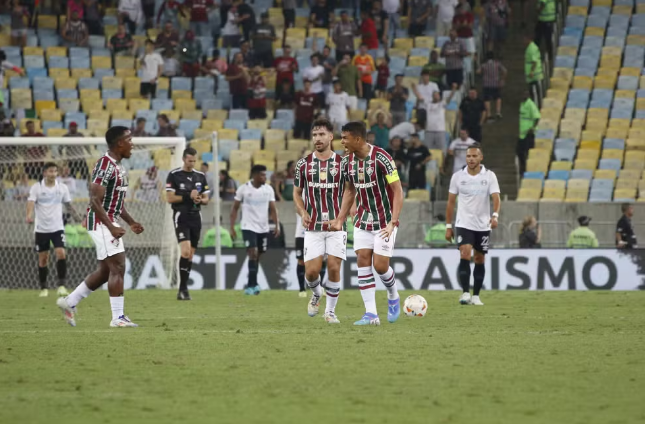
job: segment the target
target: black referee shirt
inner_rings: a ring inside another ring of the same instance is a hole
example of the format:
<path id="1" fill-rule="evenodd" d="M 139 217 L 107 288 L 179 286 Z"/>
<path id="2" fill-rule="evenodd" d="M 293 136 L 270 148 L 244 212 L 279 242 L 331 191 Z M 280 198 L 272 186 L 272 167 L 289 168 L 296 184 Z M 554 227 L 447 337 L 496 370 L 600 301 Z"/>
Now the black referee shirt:
<path id="1" fill-rule="evenodd" d="M 190 172 L 183 171 L 181 167 L 169 172 L 166 183 L 166 191 L 171 191 L 180 196 L 189 195 L 193 190 L 197 190 L 201 194 L 208 194 L 210 191 L 205 174 L 194 170 Z M 173 210 L 186 213 L 195 213 L 200 211 L 201 205 L 195 203 L 191 200 L 171 204 Z"/>
<path id="2" fill-rule="evenodd" d="M 633 230 L 631 219 L 624 215 L 618 221 L 616 229 L 616 233 L 619 233 L 622 241 L 626 243 L 624 247 L 630 249 L 637 247 L 637 241 L 636 236 Z"/>

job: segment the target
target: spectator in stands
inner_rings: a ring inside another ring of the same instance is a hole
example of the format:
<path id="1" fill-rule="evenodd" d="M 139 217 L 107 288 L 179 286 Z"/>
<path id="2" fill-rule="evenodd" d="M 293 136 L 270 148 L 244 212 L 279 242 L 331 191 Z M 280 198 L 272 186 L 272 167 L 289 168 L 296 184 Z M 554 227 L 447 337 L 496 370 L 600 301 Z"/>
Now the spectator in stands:
<path id="1" fill-rule="evenodd" d="M 391 138 L 389 147 L 385 149 L 390 155 L 394 161 L 397 168 L 400 174 L 405 174 L 407 170 L 408 156 L 405 147 L 401 138 L 398 137 Z"/>
<path id="2" fill-rule="evenodd" d="M 376 69 L 372 56 L 368 54 L 368 46 L 364 43 L 360 45 L 359 54 L 352 59 L 352 63 L 358 70 L 361 75 L 362 94 L 362 98 L 366 99 L 369 102 L 373 96 L 373 89 L 372 85 L 373 83 L 372 74 Z"/>
<path id="3" fill-rule="evenodd" d="M 220 10 L 221 18 L 221 23 L 222 47 L 227 48 L 235 48 L 239 47 L 241 40 L 241 34 L 239 28 L 237 11 L 237 7 L 233 6 L 225 6 L 223 2 Z"/>
<path id="4" fill-rule="evenodd" d="M 224 59 L 220 58 L 220 53 L 219 49 L 213 49 L 212 56 L 210 60 L 203 62 L 202 68 L 202 72 L 206 75 L 213 76 L 214 84 L 214 94 L 216 94 L 218 90 L 219 80 L 219 76 L 225 74 L 228 68 L 228 65 Z"/>
<path id="5" fill-rule="evenodd" d="M 467 0 L 459 0 L 459 3 L 455 10 L 455 14 L 453 18 L 453 27 L 456 31 L 458 37 L 469 53 L 475 55 L 477 52 L 473 35 L 474 16 Z"/>
<path id="6" fill-rule="evenodd" d="M 427 230 L 425 239 L 425 243 L 432 247 L 439 247 L 448 244 L 445 238 L 446 227 L 445 220 L 445 216 L 442 214 L 438 214 L 435 218 L 437 221 L 432 227 Z"/>
<path id="7" fill-rule="evenodd" d="M 100 36 L 104 35 L 104 31 L 101 12 L 101 7 L 98 0 L 84 0 L 85 9 L 84 20 L 87 26 L 90 35 L 96 35 Z"/>
<path id="8" fill-rule="evenodd" d="M 295 27 L 295 18 L 296 0 L 283 0 L 282 3 L 284 21 L 284 25 L 285 31 L 289 28 Z"/>
<path id="9" fill-rule="evenodd" d="M 400 28 L 400 16 L 399 14 L 401 5 L 399 0 L 383 0 L 382 8 L 386 13 L 388 17 L 388 32 L 385 34 L 388 36 L 392 35 L 393 37 L 396 33 L 396 30 Z"/>
<path id="10" fill-rule="evenodd" d="M 158 80 L 162 75 L 164 67 L 164 60 L 155 50 L 154 42 L 148 38 L 145 43 L 145 54 L 140 58 L 141 72 L 140 95 L 144 98 L 150 99 L 156 97 L 156 89 Z"/>
<path id="11" fill-rule="evenodd" d="M 367 144 L 374 145 L 375 145 L 376 137 L 374 133 L 368 130 L 366 140 Z"/>
<path id="12" fill-rule="evenodd" d="M 557 11 L 556 0 L 538 0 L 537 5 L 538 21 L 535 27 L 535 41 L 538 46 L 541 44 L 541 40 L 544 39 L 547 54 L 550 61 L 553 57 L 553 41 L 552 41 L 554 25 L 557 17 Z"/>
<path id="13" fill-rule="evenodd" d="M 350 103 L 348 94 L 342 90 L 340 79 L 335 78 L 333 83 L 334 85 L 334 91 L 328 94 L 326 101 L 328 108 L 327 115 L 334 126 L 337 133 L 343 125 L 348 122 L 348 112 L 350 108 Z"/>
<path id="14" fill-rule="evenodd" d="M 542 228 L 538 227 L 536 218 L 533 216 L 526 216 L 523 221 L 519 237 L 519 248 L 541 248 L 541 229 Z"/>
<path id="15" fill-rule="evenodd" d="M 347 93 L 349 100 L 351 109 L 358 109 L 358 97 L 363 97 L 363 87 L 360 72 L 356 66 L 352 63 L 350 54 L 345 54 L 336 67 L 333 73 L 339 80 L 341 85 L 342 91 Z"/>
<path id="16" fill-rule="evenodd" d="M 157 137 L 177 137 L 176 129 L 170 122 L 168 116 L 164 114 L 160 114 L 157 119 L 158 124 L 158 128 Z"/>
<path id="17" fill-rule="evenodd" d="M 335 25 L 332 31 L 332 38 L 336 46 L 336 61 L 340 62 L 346 54 L 353 58 L 355 49 L 354 48 L 354 38 L 359 32 L 357 27 L 354 21 L 350 21 L 349 16 L 346 10 L 341 11 L 341 19 Z"/>
<path id="18" fill-rule="evenodd" d="M 452 86 L 454 82 L 460 86 L 463 82 L 463 58 L 469 54 L 463 43 L 457 37 L 457 32 L 453 29 L 449 33 L 450 40 L 445 43 L 444 44 L 441 50 L 441 57 L 445 58 L 446 80 L 448 86 Z"/>
<path id="19" fill-rule="evenodd" d="M 44 137 L 43 133 L 37 132 L 36 133 L 34 121 L 28 120 L 26 123 L 26 132 L 21 136 L 26 137 Z"/>
<path id="20" fill-rule="evenodd" d="M 404 74 L 397 74 L 395 77 L 395 85 L 388 90 L 387 99 L 390 103 L 390 112 L 392 115 L 392 125 L 395 126 L 407 120 L 407 112 L 406 103 L 409 96 L 409 90 L 402 85 Z"/>
<path id="21" fill-rule="evenodd" d="M 242 64 L 243 58 L 242 53 L 238 52 L 234 56 L 233 60 L 226 73 L 226 80 L 229 81 L 229 87 L 232 98 L 232 109 L 246 109 L 247 105 L 248 93 L 250 77 L 247 68 Z"/>
<path id="22" fill-rule="evenodd" d="M 385 46 L 389 46 L 388 38 L 389 32 L 389 18 L 387 13 L 383 9 L 382 2 L 379 0 L 374 0 L 372 3 L 371 12 L 370 10 L 371 17 L 375 23 L 378 40 Z"/>
<path id="23" fill-rule="evenodd" d="M 291 48 L 288 44 L 283 47 L 283 55 L 275 60 L 274 65 L 276 72 L 276 98 L 279 98 L 283 91 L 284 85 L 283 86 L 284 81 L 289 81 L 290 85 L 290 92 L 293 97 L 294 91 L 294 73 L 299 71 L 297 62 L 291 55 Z"/>
<path id="24" fill-rule="evenodd" d="M 241 25 L 244 37 L 242 39 L 249 41 L 252 33 L 255 28 L 256 22 L 255 12 L 252 7 L 245 3 L 245 0 L 233 0 L 233 4 L 236 9 L 237 7 L 236 15 L 237 13 L 237 24 Z"/>
<path id="25" fill-rule="evenodd" d="M 130 36 L 131 35 L 135 35 L 137 27 L 144 23 L 144 17 L 141 0 L 119 0 L 118 11 L 119 24 L 124 24 L 128 26 Z"/>
<path id="26" fill-rule="evenodd" d="M 375 140 L 374 144 L 379 147 L 383 148 L 387 148 L 389 144 L 389 130 L 391 127 L 391 119 L 386 119 L 390 116 L 382 110 L 378 110 L 373 116 L 370 123 L 370 130 L 375 136 Z"/>
<path id="27" fill-rule="evenodd" d="M 25 21 L 30 22 L 31 16 L 27 8 L 21 5 L 21 0 L 15 0 L 11 13 L 11 44 L 14 46 L 25 47 L 27 40 L 27 25 Z"/>
<path id="28" fill-rule="evenodd" d="M 311 140 L 311 123 L 313 122 L 316 108 L 320 107 L 325 104 L 320 102 L 318 96 L 311 91 L 312 83 L 309 79 L 304 79 L 303 91 L 298 91 L 295 96 L 295 101 L 296 105 L 295 110 L 295 124 L 293 132 L 293 138 Z"/>
<path id="29" fill-rule="evenodd" d="M 275 110 L 280 109 L 292 109 L 296 106 L 295 101 L 295 95 L 293 92 L 293 86 L 292 82 L 288 80 L 284 80 L 281 85 L 280 95 L 276 99 L 275 106 Z"/>
<path id="30" fill-rule="evenodd" d="M 216 246 L 217 238 L 217 229 L 219 228 L 220 242 L 221 248 L 233 248 L 233 241 L 230 233 L 228 229 L 221 225 L 209 229 L 205 234 L 203 242 L 201 246 L 205 248 L 213 248 Z M 220 222 L 222 221 L 220 217 Z"/>
<path id="31" fill-rule="evenodd" d="M 185 33 L 184 39 L 181 43 L 180 48 L 180 58 L 182 66 L 182 72 L 183 76 L 193 78 L 199 75 L 199 72 L 201 68 L 200 60 L 202 55 L 202 47 L 200 41 L 196 39 L 194 33 L 190 30 Z"/>
<path id="32" fill-rule="evenodd" d="M 405 121 L 391 128 L 389 132 L 390 138 L 391 139 L 398 137 L 404 140 L 409 138 L 412 134 L 417 133 L 423 129 L 418 122 L 409 122 Z"/>
<path id="33" fill-rule="evenodd" d="M 381 58 L 378 66 L 377 67 L 377 81 L 374 88 L 377 97 L 383 99 L 387 98 L 387 90 L 388 82 L 390 74 L 389 65 L 389 56 L 384 56 L 386 57 Z"/>
<path id="34" fill-rule="evenodd" d="M 428 21 L 432 13 L 432 4 L 430 0 L 410 0 L 408 3 L 407 13 L 408 21 L 408 32 L 409 36 L 414 37 L 423 35 L 426 29 Z"/>
<path id="35" fill-rule="evenodd" d="M 210 36 L 211 32 L 209 22 L 209 11 L 215 6 L 213 0 L 185 0 L 183 7 L 190 11 L 190 29 L 194 32 L 196 36 Z"/>
<path id="36" fill-rule="evenodd" d="M 587 216 L 580 216 L 578 219 L 579 227 L 573 230 L 570 234 L 567 243 L 567 248 L 573 248 L 577 249 L 586 248 L 598 248 L 599 244 L 596 235 L 589 227 L 590 222 L 592 218 Z"/>
<path id="37" fill-rule="evenodd" d="M 157 27 L 160 27 L 160 22 L 165 22 L 164 27 L 169 22 L 173 28 L 180 28 L 179 19 L 179 15 L 185 17 L 182 6 L 180 2 L 176 0 L 163 0 L 158 11 L 156 23 Z"/>
<path id="38" fill-rule="evenodd" d="M 488 34 L 487 39 L 488 51 L 495 51 L 500 58 L 506 39 L 506 33 L 507 29 L 510 24 L 511 9 L 507 0 L 491 0 L 486 3 L 485 8 L 486 20 L 488 24 Z"/>
<path id="39" fill-rule="evenodd" d="M 134 129 L 132 131 L 132 136 L 135 137 L 149 137 L 152 135 L 145 131 L 146 124 L 147 122 L 145 118 L 141 117 L 140 117 L 136 119 L 136 125 Z"/>
<path id="40" fill-rule="evenodd" d="M 254 52 L 251 50 L 249 41 L 243 40 L 240 45 L 240 52 L 243 58 L 242 63 L 245 67 L 250 68 L 254 67 Z"/>
<path id="41" fill-rule="evenodd" d="M 484 103 L 478 96 L 477 90 L 473 87 L 468 91 L 468 95 L 461 103 L 459 111 L 459 121 L 461 124 L 461 128 L 466 128 L 471 138 L 480 143 L 482 142 L 482 126 L 486 121 L 487 117 L 486 110 Z"/>
<path id="42" fill-rule="evenodd" d="M 22 174 L 19 181 L 15 185 L 14 196 L 14 200 L 19 201 L 26 201 L 29 195 L 30 189 L 30 185 L 29 176 L 26 174 Z"/>
<path id="43" fill-rule="evenodd" d="M 311 92 L 316 95 L 318 104 L 324 104 L 325 100 L 325 94 L 323 90 L 322 80 L 323 80 L 325 73 L 325 69 L 320 63 L 320 57 L 316 52 L 310 56 L 311 66 L 303 70 L 303 75 L 304 79 L 311 81 Z"/>
<path id="44" fill-rule="evenodd" d="M 155 10 L 156 0 L 142 0 L 142 6 L 143 14 L 145 21 L 144 21 L 146 30 L 154 27 L 154 16 Z"/>
<path id="45" fill-rule="evenodd" d="M 296 161 L 291 160 L 287 164 L 283 176 L 282 184 L 280 192 L 280 196 L 282 200 L 289 201 L 293 201 L 293 195 L 295 179 L 296 169 Z"/>
<path id="46" fill-rule="evenodd" d="M 450 103 L 457 90 L 456 84 L 454 84 L 450 94 L 447 99 L 443 100 L 441 91 L 435 91 L 433 94 L 433 101 L 425 105 L 427 115 L 424 142 L 425 146 L 431 149 L 439 149 L 445 153 L 446 149 L 446 136 L 445 113 L 446 106 Z"/>
<path id="47" fill-rule="evenodd" d="M 70 122 L 69 126 L 68 131 L 63 137 L 84 137 L 83 134 L 79 133 L 78 130 L 78 126 L 76 122 Z"/>
<path id="48" fill-rule="evenodd" d="M 616 235 L 616 247 L 620 249 L 633 249 L 638 248 L 637 238 L 633 228 L 632 221 L 634 210 L 633 206 L 629 203 L 622 203 L 621 208 L 623 215 L 617 222 L 615 237 Z"/>
<path id="49" fill-rule="evenodd" d="M 410 145 L 407 150 L 407 156 L 409 160 L 409 170 L 408 189 L 426 189 L 426 164 L 433 158 L 427 147 L 422 144 L 418 133 L 414 133 L 410 139 Z"/>
<path id="50" fill-rule="evenodd" d="M 435 31 L 436 36 L 448 36 L 453 24 L 453 20 L 455 15 L 455 9 L 458 4 L 458 0 L 437 0 L 435 7 L 436 22 Z"/>
<path id="51" fill-rule="evenodd" d="M 235 181 L 229 175 L 228 171 L 224 170 L 220 170 L 219 181 L 219 193 L 221 200 L 226 201 L 234 201 L 235 193 L 237 189 L 237 185 Z"/>
<path id="52" fill-rule="evenodd" d="M 15 128 L 11 120 L 12 119 L 7 118 L 4 110 L 0 109 L 0 136 L 5 137 L 13 137 L 15 132 Z M 0 106 L 2 106 L 2 101 L 5 99 L 0 99 Z M 4 55 L 4 52 L 0 51 L 0 56 Z M 1 90 L 0 92 L 0 98 L 1 96 Z M 2 156 L 6 158 L 8 156 Z M 0 85 L 1 87 L 1 80 Z"/>
<path id="53" fill-rule="evenodd" d="M 172 77 L 177 76 L 181 74 L 181 67 L 179 62 L 176 58 L 174 53 L 174 49 L 171 48 L 164 51 L 163 62 L 164 62 L 163 69 L 163 76 L 168 77 Z M 217 78 L 215 81 L 217 82 Z"/>
<path id="54" fill-rule="evenodd" d="M 158 170 L 156 166 L 151 166 L 146 171 L 136 182 L 133 192 L 133 199 L 144 202 L 157 202 L 161 200 L 161 181 L 158 175 Z"/>
<path id="55" fill-rule="evenodd" d="M 135 47 L 133 40 L 131 35 L 127 33 L 124 24 L 119 24 L 117 29 L 117 33 L 111 37 L 108 43 L 108 46 L 114 55 L 127 55 L 132 54 Z"/>
<path id="56" fill-rule="evenodd" d="M 502 118 L 501 110 L 502 106 L 501 90 L 505 84 L 505 80 L 507 75 L 507 70 L 495 57 L 494 52 L 490 51 L 486 55 L 486 61 L 477 72 L 482 75 L 483 96 L 488 120 L 493 120 L 493 115 L 498 119 Z M 496 111 L 495 115 L 492 114 L 491 101 L 495 101 Z"/>
<path id="57" fill-rule="evenodd" d="M 66 185 L 70 194 L 72 198 L 76 197 L 77 191 L 77 181 L 75 177 L 71 174 L 69 166 L 66 165 L 61 168 L 61 173 L 57 179 L 60 184 Z"/>
<path id="58" fill-rule="evenodd" d="M 79 19 L 84 19 L 84 8 L 82 0 L 67 0 L 67 12 L 66 16 L 67 20 L 70 20 L 72 16 L 73 12 L 77 12 L 78 14 Z"/>
<path id="59" fill-rule="evenodd" d="M 442 91 L 446 86 L 443 82 L 443 78 L 446 72 L 445 64 L 438 62 L 439 54 L 436 50 L 432 50 L 430 54 L 430 59 L 429 63 L 423 66 L 422 71 L 428 71 L 430 76 L 429 80 L 437 85 Z"/>
<path id="60" fill-rule="evenodd" d="M 379 45 L 379 41 L 377 32 L 376 25 L 370 14 L 367 10 L 361 10 L 361 21 L 360 30 L 362 37 L 362 43 L 365 44 L 367 49 L 378 49 Z"/>
<path id="61" fill-rule="evenodd" d="M 212 174 L 209 173 L 209 163 L 207 162 L 202 162 L 201 166 L 200 167 L 200 171 L 204 174 L 206 178 L 207 184 L 210 189 L 208 196 L 209 199 L 212 199 L 213 196 L 215 191 L 214 188 Z"/>
<path id="62" fill-rule="evenodd" d="M 335 58 L 331 56 L 331 49 L 329 46 L 325 45 L 321 54 L 320 61 L 325 70 L 325 74 L 323 80 L 323 91 L 325 94 L 329 93 L 332 89 L 333 72 L 337 64 L 337 62 Z"/>
<path id="63" fill-rule="evenodd" d="M 330 28 L 330 22 L 333 22 L 333 8 L 329 6 L 326 0 L 316 0 L 315 5 L 311 9 L 310 17 L 309 22 L 309 28 L 315 27 L 318 28 Z"/>
<path id="64" fill-rule="evenodd" d="M 476 143 L 476 141 L 469 137 L 468 129 L 462 128 L 457 139 L 453 140 L 448 148 L 448 156 L 453 158 L 453 167 L 452 172 L 453 174 L 461 169 L 467 164 L 466 157 L 467 151 L 470 146 Z M 444 173 L 447 173 L 448 165 L 447 159 L 444 163 Z"/>
<path id="65" fill-rule="evenodd" d="M 531 35 L 527 33 L 525 36 L 525 43 L 526 47 L 525 54 L 525 71 L 526 81 L 529 87 L 529 91 L 538 104 L 538 107 L 541 107 L 542 92 L 541 85 L 541 80 L 543 79 L 542 60 L 540 50 L 539 48 L 533 40 Z"/>
<path id="66" fill-rule="evenodd" d="M 252 70 L 249 86 L 250 92 L 249 90 L 250 97 L 247 102 L 247 106 L 249 110 L 249 119 L 267 119 L 266 106 L 266 82 L 261 66 L 255 66 Z"/>
<path id="67" fill-rule="evenodd" d="M 526 170 L 526 163 L 529 150 L 535 146 L 535 130 L 541 117 L 540 111 L 532 100 L 529 92 L 525 91 L 523 100 L 520 106 L 519 136 L 516 149 L 516 153 L 518 160 L 520 177 L 523 177 L 524 173 Z"/>
<path id="68" fill-rule="evenodd" d="M 255 29 L 253 36 L 254 63 L 260 65 L 264 68 L 269 68 L 274 64 L 273 49 L 273 43 L 277 38 L 275 28 L 272 24 L 269 23 L 269 16 L 267 12 L 261 14 L 261 22 Z"/>
<path id="69" fill-rule="evenodd" d="M 166 21 L 164 25 L 163 31 L 158 34 L 155 41 L 155 47 L 158 49 L 163 49 L 163 51 L 170 49 L 176 50 L 176 49 L 180 42 L 180 38 L 178 32 L 173 25 L 172 21 Z"/>
<path id="70" fill-rule="evenodd" d="M 412 83 L 412 89 L 417 99 L 417 119 L 420 120 L 420 125 L 425 126 L 427 118 L 427 108 L 425 105 L 432 102 L 434 92 L 439 91 L 439 87 L 434 83 L 430 81 L 430 75 L 428 71 L 422 71 L 420 84 Z"/>

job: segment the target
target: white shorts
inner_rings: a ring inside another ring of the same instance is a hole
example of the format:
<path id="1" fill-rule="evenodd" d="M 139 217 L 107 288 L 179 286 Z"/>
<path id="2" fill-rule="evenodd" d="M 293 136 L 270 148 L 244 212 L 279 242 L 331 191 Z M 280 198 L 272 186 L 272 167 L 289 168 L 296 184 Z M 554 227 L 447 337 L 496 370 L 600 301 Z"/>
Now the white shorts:
<path id="1" fill-rule="evenodd" d="M 115 239 L 107 228 L 102 224 L 96 224 L 96 231 L 88 231 L 88 233 L 91 237 L 96 247 L 97 257 L 98 260 L 102 260 L 120 253 L 125 252 L 124 243 L 123 238 Z M 117 223 L 112 224 L 119 227 Z"/>
<path id="2" fill-rule="evenodd" d="M 355 252 L 362 249 L 368 249 L 373 250 L 373 253 L 379 255 L 387 257 L 392 257 L 394 248 L 395 240 L 398 229 L 399 228 L 395 227 L 393 233 L 388 239 L 384 239 L 379 235 L 379 231 L 368 231 L 357 228 L 354 228 L 354 238 L 353 247 Z"/>
<path id="3" fill-rule="evenodd" d="M 304 261 L 306 262 L 325 255 L 325 254 L 337 257 L 346 260 L 346 251 L 347 233 L 343 231 L 330 232 L 318 231 L 306 231 L 304 239 Z"/>
<path id="4" fill-rule="evenodd" d="M 358 97 L 356 96 L 348 96 L 348 101 L 350 109 L 354 110 L 358 109 Z"/>

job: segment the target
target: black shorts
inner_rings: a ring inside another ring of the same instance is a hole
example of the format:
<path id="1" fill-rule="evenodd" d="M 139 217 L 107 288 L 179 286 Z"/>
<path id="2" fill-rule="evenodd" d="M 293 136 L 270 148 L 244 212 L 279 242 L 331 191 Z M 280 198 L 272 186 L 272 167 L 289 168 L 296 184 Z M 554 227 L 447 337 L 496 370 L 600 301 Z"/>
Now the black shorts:
<path id="1" fill-rule="evenodd" d="M 189 240 L 192 248 L 197 248 L 200 238 L 202 225 L 201 218 L 201 214 L 197 213 L 187 214 L 189 213 L 173 211 L 173 221 L 175 225 L 175 231 L 177 239 L 179 243 Z"/>
<path id="2" fill-rule="evenodd" d="M 256 52 L 254 56 L 254 63 L 255 65 L 259 65 L 264 68 L 270 68 L 273 66 L 274 60 L 273 52 L 272 51 L 269 51 L 265 52 Z"/>
<path id="3" fill-rule="evenodd" d="M 38 252 L 49 252 L 51 244 L 53 244 L 54 248 L 65 248 L 65 234 L 63 230 L 50 233 L 43 233 L 35 232 L 35 250 Z"/>
<path id="4" fill-rule="evenodd" d="M 484 101 L 489 101 L 496 100 L 501 98 L 501 88 L 485 87 L 483 89 L 483 97 Z"/>
<path id="5" fill-rule="evenodd" d="M 489 253 L 488 252 L 490 241 L 490 230 L 486 231 L 475 231 L 463 228 L 457 227 L 456 229 L 457 243 L 459 247 L 463 245 L 472 245 L 475 251 L 485 254 Z"/>
<path id="6" fill-rule="evenodd" d="M 140 85 L 140 95 L 146 97 L 150 94 L 150 97 L 154 98 L 156 94 L 156 83 L 146 83 L 142 82 Z"/>
<path id="7" fill-rule="evenodd" d="M 463 82 L 463 69 L 457 69 L 453 70 L 446 70 L 446 80 L 448 87 L 451 87 L 453 83 L 458 85 L 461 86 Z"/>
<path id="8" fill-rule="evenodd" d="M 243 240 L 247 249 L 257 248 L 259 253 L 264 253 L 267 251 L 268 243 L 268 233 L 256 233 L 252 231 L 248 230 L 242 230 Z"/>
<path id="9" fill-rule="evenodd" d="M 296 259 L 300 260 L 304 260 L 304 237 L 297 237 L 296 239 L 295 237 L 296 255 Z"/>
<path id="10" fill-rule="evenodd" d="M 310 140 L 311 136 L 311 122 L 306 122 L 296 121 L 294 126 L 293 133 L 294 138 L 299 139 L 303 139 Z"/>

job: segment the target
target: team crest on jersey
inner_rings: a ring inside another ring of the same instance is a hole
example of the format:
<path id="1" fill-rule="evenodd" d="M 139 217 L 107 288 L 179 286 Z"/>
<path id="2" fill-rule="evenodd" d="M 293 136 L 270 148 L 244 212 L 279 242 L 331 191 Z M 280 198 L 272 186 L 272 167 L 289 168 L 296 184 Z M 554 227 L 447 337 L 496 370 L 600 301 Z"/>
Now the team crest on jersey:
<path id="1" fill-rule="evenodd" d="M 336 176 L 338 172 L 338 168 L 336 167 L 336 163 L 332 163 L 331 166 L 331 170 L 330 168 L 329 172 L 333 178 L 334 177 Z"/>
<path id="2" fill-rule="evenodd" d="M 481 185 L 486 186 L 488 184 L 487 180 L 482 180 L 481 183 Z"/>
<path id="3" fill-rule="evenodd" d="M 369 177 L 370 176 L 373 174 L 374 170 L 372 167 L 368 167 L 366 171 Z"/>

